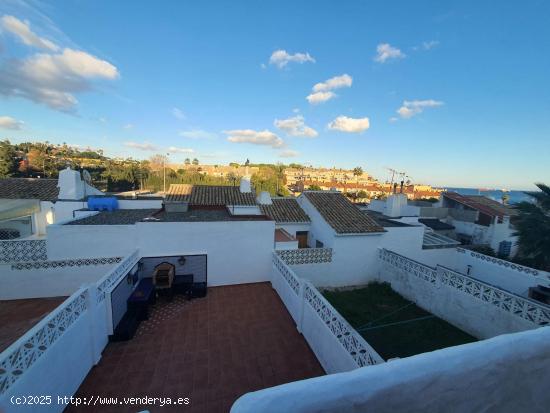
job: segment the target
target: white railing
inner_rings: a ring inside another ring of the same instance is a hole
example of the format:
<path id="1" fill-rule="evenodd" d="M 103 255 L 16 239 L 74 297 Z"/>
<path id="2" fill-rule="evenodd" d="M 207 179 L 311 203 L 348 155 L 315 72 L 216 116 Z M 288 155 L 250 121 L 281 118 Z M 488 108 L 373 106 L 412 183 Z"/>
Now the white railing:
<path id="1" fill-rule="evenodd" d="M 276 253 L 289 265 L 310 264 L 323 263 L 328 263 L 332 262 L 332 258 L 333 252 L 332 248 L 299 248 L 301 249 L 280 250 Z"/>
<path id="2" fill-rule="evenodd" d="M 385 262 L 396 268 L 400 269 L 408 273 L 411 273 L 420 278 L 432 284 L 436 284 L 437 274 L 437 270 L 431 267 L 393 252 L 386 249 L 379 249 L 379 256 L 380 260 Z"/>
<path id="3" fill-rule="evenodd" d="M 379 254 L 380 259 L 396 268 L 400 269 L 433 284 L 439 283 L 453 288 L 471 296 L 481 301 L 497 307 L 515 316 L 523 318 L 536 326 L 545 326 L 550 324 L 550 307 L 501 289 L 468 276 L 438 265 L 436 269 L 414 261 L 394 252 L 384 249 L 380 249 Z"/>
<path id="4" fill-rule="evenodd" d="M 72 295 L 51 313 L 42 320 L 8 348 L 0 354 L 0 397 L 37 362 L 51 347 L 55 346 L 56 342 L 71 326 L 76 320 L 83 316 L 87 309 L 87 299 L 88 291 L 84 288 L 79 290 Z"/>
<path id="5" fill-rule="evenodd" d="M 462 254 L 467 254 L 471 257 L 488 263 L 493 264 L 525 274 L 550 279 L 550 274 L 547 272 L 528 267 L 490 256 L 473 251 L 467 250 L 459 247 L 455 249 Z"/>
<path id="6" fill-rule="evenodd" d="M 332 373 L 385 362 L 364 339 L 338 312 L 311 283 L 298 277 L 276 252 L 273 252 L 273 270 L 272 284 L 295 321 L 298 329 L 302 333 L 319 360 L 327 372 Z"/>
<path id="7" fill-rule="evenodd" d="M 47 260 L 46 240 L 6 240 L 0 241 L 0 263 L 6 264 L 9 263 L 19 262 L 40 261 Z"/>
<path id="8" fill-rule="evenodd" d="M 333 335 L 356 363 L 358 367 L 377 364 L 384 362 L 382 358 L 365 340 L 339 313 L 322 295 L 312 284 L 306 281 L 304 288 L 304 299 L 318 315 Z"/>
<path id="9" fill-rule="evenodd" d="M 121 277 L 123 277 L 139 262 L 140 258 L 139 251 L 135 250 L 132 254 L 127 257 L 115 268 L 110 272 L 100 279 L 97 283 L 97 301 L 98 303 L 102 302 L 105 298 L 106 293 L 110 293 L 113 287 L 117 285 Z"/>

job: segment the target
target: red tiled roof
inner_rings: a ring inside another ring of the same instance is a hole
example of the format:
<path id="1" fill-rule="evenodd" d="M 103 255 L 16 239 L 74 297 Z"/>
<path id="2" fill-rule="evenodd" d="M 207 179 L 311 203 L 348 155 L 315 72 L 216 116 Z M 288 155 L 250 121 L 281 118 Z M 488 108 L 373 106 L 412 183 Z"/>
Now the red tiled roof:
<path id="1" fill-rule="evenodd" d="M 273 220 L 279 223 L 309 223 L 310 219 L 300 206 L 295 198 L 272 198 L 272 205 L 260 205 L 261 211 Z"/>
<path id="2" fill-rule="evenodd" d="M 363 213 L 343 195 L 339 192 L 327 191 L 305 191 L 304 195 L 323 217 L 326 222 L 339 234 L 353 234 L 383 232 L 385 231 L 376 221 L 369 216 Z"/>
<path id="3" fill-rule="evenodd" d="M 188 201 L 192 191 L 193 185 L 187 184 L 171 184 L 166 197 L 166 202 L 186 202 Z"/>
<path id="4" fill-rule="evenodd" d="M 518 214 L 515 210 L 499 203 L 498 202 L 484 196 L 478 195 L 462 195 L 455 192 L 444 192 L 443 196 L 453 200 L 487 215 L 494 217 L 499 216 L 512 216 Z"/>

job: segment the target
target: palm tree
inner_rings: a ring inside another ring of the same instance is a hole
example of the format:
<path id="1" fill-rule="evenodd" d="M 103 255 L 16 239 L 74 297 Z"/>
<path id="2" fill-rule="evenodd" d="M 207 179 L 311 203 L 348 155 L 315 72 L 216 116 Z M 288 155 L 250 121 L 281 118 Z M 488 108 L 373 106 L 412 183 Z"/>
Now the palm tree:
<path id="1" fill-rule="evenodd" d="M 541 190 L 536 192 L 524 192 L 528 195 L 533 198 L 534 202 L 522 202 L 517 205 L 517 209 L 520 213 L 514 220 L 514 224 L 517 231 L 514 235 L 518 236 L 518 258 L 528 264 L 543 270 L 550 270 L 550 187 L 541 183 L 536 183 L 536 186 Z"/>
<path id="2" fill-rule="evenodd" d="M 355 167 L 353 170 L 353 175 L 356 176 L 357 184 L 356 191 L 355 191 L 357 195 L 359 183 L 359 177 L 363 174 L 363 170 L 362 167 Z"/>

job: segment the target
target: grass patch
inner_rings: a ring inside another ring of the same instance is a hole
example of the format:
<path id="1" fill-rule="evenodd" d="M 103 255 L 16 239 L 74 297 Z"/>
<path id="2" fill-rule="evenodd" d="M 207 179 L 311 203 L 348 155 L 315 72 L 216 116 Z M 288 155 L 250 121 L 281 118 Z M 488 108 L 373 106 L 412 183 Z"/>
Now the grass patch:
<path id="1" fill-rule="evenodd" d="M 476 341 L 477 339 L 441 319 L 422 309 L 392 290 L 388 283 L 372 283 L 364 288 L 346 291 L 326 291 L 322 294 L 385 360 L 394 357 L 404 357 L 448 347 Z M 400 324 L 392 324 L 419 318 L 423 319 Z"/>

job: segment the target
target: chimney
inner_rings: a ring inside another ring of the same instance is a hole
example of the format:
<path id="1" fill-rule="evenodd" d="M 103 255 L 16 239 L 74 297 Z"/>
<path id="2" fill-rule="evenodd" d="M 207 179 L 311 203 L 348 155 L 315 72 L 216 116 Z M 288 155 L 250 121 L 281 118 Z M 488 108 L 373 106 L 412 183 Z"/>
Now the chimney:
<path id="1" fill-rule="evenodd" d="M 85 184 L 81 177 L 80 172 L 73 170 L 69 167 L 67 168 L 59 172 L 58 185 L 59 189 L 59 194 L 58 198 L 68 200 L 82 200 L 85 196 Z"/>
<path id="2" fill-rule="evenodd" d="M 272 200 L 270 195 L 268 191 L 262 191 L 257 198 L 257 200 L 258 204 L 263 205 L 270 205 L 272 204 Z"/>
<path id="3" fill-rule="evenodd" d="M 240 192 L 243 193 L 250 193 L 252 192 L 251 188 L 251 184 L 250 177 L 246 176 L 245 176 L 241 178 L 240 185 Z"/>

